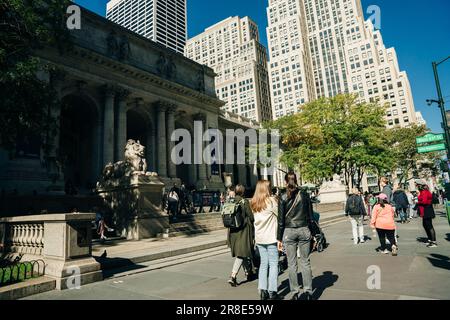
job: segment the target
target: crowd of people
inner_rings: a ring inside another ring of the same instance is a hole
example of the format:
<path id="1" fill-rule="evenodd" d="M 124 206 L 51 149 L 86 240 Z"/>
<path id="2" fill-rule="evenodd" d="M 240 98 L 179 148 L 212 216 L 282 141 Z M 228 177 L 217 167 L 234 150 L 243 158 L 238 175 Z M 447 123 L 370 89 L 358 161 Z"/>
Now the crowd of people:
<path id="1" fill-rule="evenodd" d="M 399 187 L 394 190 L 386 177 L 382 177 L 380 181 L 382 189 L 381 193 L 377 196 L 367 193 L 363 195 L 357 188 L 353 189 L 346 202 L 345 213 L 352 225 L 353 240 L 355 245 L 365 243 L 364 222 L 367 216 L 370 220 L 370 227 L 372 228 L 374 237 L 378 237 L 380 242 L 380 246 L 377 250 L 386 254 L 390 253 L 394 256 L 398 255 L 398 236 L 395 218 L 399 218 L 398 223 L 403 224 L 407 224 L 413 219 L 420 217 L 423 221 L 423 227 L 427 235 L 427 247 L 432 248 L 437 247 L 436 234 L 433 225 L 433 220 L 435 217 L 434 204 L 443 203 L 443 194 L 436 193 L 432 194 L 426 181 L 422 180 L 416 180 L 416 188 L 419 192 L 414 192 L 406 191 Z"/>
<path id="2" fill-rule="evenodd" d="M 246 187 L 239 185 L 230 187 L 224 200 L 228 203 L 232 202 L 237 204 L 236 208 L 244 221 L 239 228 L 228 228 L 228 244 L 231 249 L 231 253 L 235 260 L 228 283 L 233 287 L 238 286 L 237 277 L 240 270 L 244 269 L 248 282 L 258 278 L 258 288 L 261 300 L 279 300 L 283 298 L 278 295 L 279 256 L 285 254 L 288 262 L 290 288 L 292 292 L 292 300 L 312 300 L 312 274 L 310 260 L 312 234 L 310 230 L 310 223 L 314 219 L 310 197 L 307 192 L 300 191 L 295 173 L 291 172 L 285 176 L 286 192 L 280 196 L 273 192 L 270 182 L 266 180 L 259 181 L 256 186 L 254 196 L 249 200 L 244 197 Z M 298 257 L 303 281 L 303 291 L 298 282 Z"/>
<path id="3" fill-rule="evenodd" d="M 234 203 L 242 218 L 240 227 L 228 227 L 228 242 L 234 262 L 228 282 L 233 288 L 238 286 L 237 276 L 242 268 L 248 281 L 258 280 L 258 289 L 261 300 L 279 300 L 283 298 L 278 295 L 279 259 L 280 255 L 286 255 L 289 275 L 289 285 L 293 300 L 313 300 L 312 275 L 310 257 L 313 235 L 311 229 L 311 223 L 314 219 L 310 195 L 299 187 L 295 173 L 291 172 L 285 175 L 286 192 L 281 194 L 271 189 L 270 181 L 262 180 L 257 183 L 255 193 L 251 199 L 245 199 L 245 186 L 239 185 L 230 187 L 221 203 Z M 353 189 L 346 202 L 345 213 L 351 223 L 354 245 L 363 244 L 366 240 L 364 227 L 367 217 L 374 236 L 379 238 L 380 245 L 376 251 L 394 256 L 399 254 L 397 223 L 405 224 L 418 217 L 422 218 L 424 228 L 428 238 L 427 247 L 432 248 L 437 246 L 436 235 L 433 225 L 435 215 L 433 204 L 436 200 L 425 181 L 416 179 L 417 194 L 399 188 L 393 189 L 387 178 L 381 178 L 382 192 L 377 195 L 363 194 L 357 189 Z M 298 275 L 299 270 L 302 275 L 302 285 L 299 284 Z"/>

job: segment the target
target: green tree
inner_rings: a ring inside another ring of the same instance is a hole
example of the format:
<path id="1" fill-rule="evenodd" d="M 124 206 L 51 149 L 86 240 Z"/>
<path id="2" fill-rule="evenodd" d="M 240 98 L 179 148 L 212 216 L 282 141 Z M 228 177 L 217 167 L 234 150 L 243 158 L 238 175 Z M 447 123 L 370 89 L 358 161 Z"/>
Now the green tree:
<path id="1" fill-rule="evenodd" d="M 429 130 L 424 126 L 419 126 L 414 124 L 408 127 L 402 128 L 399 127 L 389 130 L 387 137 L 387 144 L 392 147 L 390 151 L 394 160 L 394 162 L 391 169 L 396 172 L 399 183 L 403 184 L 413 178 L 421 176 L 421 171 L 427 170 L 428 171 L 432 170 L 434 173 L 436 164 L 442 154 L 438 153 L 418 154 L 417 149 L 416 138 L 425 135 Z"/>
<path id="2" fill-rule="evenodd" d="M 52 137 L 56 128 L 56 120 L 50 116 L 50 110 L 59 104 L 51 84 L 38 74 L 50 74 L 56 70 L 50 66 L 45 64 L 33 54 L 38 50 L 51 46 L 57 47 L 62 54 L 70 45 L 70 36 L 66 24 L 66 11 L 70 1 L 62 0 L 1 0 L 0 5 L 0 94 L 2 98 L 0 104 L 0 145 L 10 150 L 14 148 L 18 139 L 26 139 L 32 137 L 41 137 L 38 139 L 49 142 L 44 136 Z"/>
<path id="3" fill-rule="evenodd" d="M 339 95 L 331 98 L 322 98 L 304 105 L 299 113 L 276 120 L 270 127 L 279 129 L 281 134 L 283 154 L 281 161 L 291 168 L 297 168 L 304 179 L 313 182 L 318 182 L 335 174 L 344 173 L 346 185 L 351 183 L 355 186 L 360 186 L 364 173 L 381 171 L 392 162 L 385 141 L 386 132 L 384 116 L 385 108 L 376 103 L 359 102 L 355 95 Z"/>

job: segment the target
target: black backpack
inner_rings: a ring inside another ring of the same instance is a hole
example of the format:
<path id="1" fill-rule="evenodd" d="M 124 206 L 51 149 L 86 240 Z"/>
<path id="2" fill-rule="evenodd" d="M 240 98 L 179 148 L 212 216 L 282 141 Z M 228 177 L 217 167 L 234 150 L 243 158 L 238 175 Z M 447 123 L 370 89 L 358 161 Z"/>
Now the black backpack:
<path id="1" fill-rule="evenodd" d="M 350 213 L 356 215 L 360 213 L 359 207 L 358 205 L 357 196 L 353 195 L 351 196 L 351 200 L 349 204 L 349 209 Z"/>

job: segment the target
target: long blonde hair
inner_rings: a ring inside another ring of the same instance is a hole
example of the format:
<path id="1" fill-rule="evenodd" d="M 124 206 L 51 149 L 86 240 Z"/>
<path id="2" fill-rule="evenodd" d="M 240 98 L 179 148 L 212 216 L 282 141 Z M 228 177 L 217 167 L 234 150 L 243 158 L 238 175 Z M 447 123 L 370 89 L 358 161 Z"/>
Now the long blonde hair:
<path id="1" fill-rule="evenodd" d="M 251 208 L 254 213 L 260 212 L 267 208 L 268 202 L 271 196 L 271 190 L 270 185 L 271 185 L 270 181 L 266 180 L 262 180 L 257 183 L 254 195 L 250 202 L 250 204 Z"/>

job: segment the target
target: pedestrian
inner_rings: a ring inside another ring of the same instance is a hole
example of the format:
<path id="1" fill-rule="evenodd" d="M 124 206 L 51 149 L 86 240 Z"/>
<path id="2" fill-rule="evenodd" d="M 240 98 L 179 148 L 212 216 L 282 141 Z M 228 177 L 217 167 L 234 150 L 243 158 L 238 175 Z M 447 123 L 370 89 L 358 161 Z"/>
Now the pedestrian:
<path id="1" fill-rule="evenodd" d="M 395 214 L 395 210 L 388 200 L 388 195 L 381 193 L 378 197 L 378 204 L 374 207 L 371 222 L 371 227 L 377 231 L 380 242 L 380 251 L 385 254 L 389 254 L 386 243 L 386 237 L 389 241 L 391 248 L 392 256 L 398 256 L 398 247 L 395 234 L 396 227 L 394 218 Z"/>
<path id="2" fill-rule="evenodd" d="M 187 207 L 187 190 L 185 184 L 182 182 L 178 192 L 179 197 L 178 214 L 180 216 L 184 208 L 184 210 L 186 214 L 189 214 L 189 211 Z"/>
<path id="3" fill-rule="evenodd" d="M 416 184 L 419 191 L 417 208 L 418 206 L 418 212 L 420 216 L 423 220 L 423 226 L 426 232 L 428 239 L 427 248 L 433 248 L 437 247 L 436 234 L 433 224 L 433 220 L 435 217 L 435 212 L 433 208 L 433 197 L 426 182 L 423 180 L 416 180 Z"/>
<path id="4" fill-rule="evenodd" d="M 237 276 L 242 266 L 243 267 L 248 281 L 254 280 L 255 276 L 253 270 L 252 263 L 255 233 L 254 228 L 254 217 L 248 200 L 244 198 L 245 191 L 245 187 L 241 185 L 238 185 L 234 188 L 230 189 L 228 201 L 236 203 L 236 209 L 243 219 L 243 225 L 239 228 L 235 229 L 229 228 L 227 240 L 232 256 L 235 260 L 230 278 L 228 282 L 232 287 L 236 287 L 238 285 L 237 280 Z"/>
<path id="5" fill-rule="evenodd" d="M 286 193 L 282 195 L 280 203 L 280 211 L 277 237 L 279 246 L 279 250 L 282 250 L 284 243 L 288 260 L 290 291 L 294 293 L 291 300 L 312 300 L 312 273 L 310 259 L 310 255 L 312 235 L 308 223 L 312 218 L 312 207 L 308 193 L 299 191 L 297 180 L 297 176 L 293 171 L 285 175 Z M 298 282 L 298 258 L 299 256 L 304 290 L 303 294 L 300 293 L 300 286 Z"/>
<path id="6" fill-rule="evenodd" d="M 399 214 L 401 221 L 400 219 L 400 223 L 404 224 L 408 222 L 408 216 L 407 212 L 409 205 L 408 197 L 407 196 L 404 190 L 403 190 L 399 188 L 394 192 L 393 197 L 393 203 L 395 203 L 395 209 L 398 216 Z"/>
<path id="7" fill-rule="evenodd" d="M 408 204 L 409 218 L 410 220 L 414 218 L 416 215 L 416 211 L 414 208 L 416 204 L 415 201 L 415 196 L 409 189 L 406 193 L 408 200 Z"/>
<path id="8" fill-rule="evenodd" d="M 345 214 L 349 219 L 352 225 L 353 241 L 356 246 L 359 243 L 365 243 L 364 230 L 364 217 L 366 213 L 363 200 L 358 189 L 353 187 L 352 193 L 348 198 L 346 204 L 345 210 Z"/>
<path id="9" fill-rule="evenodd" d="M 277 234 L 279 207 L 277 198 L 271 194 L 270 181 L 264 180 L 257 183 L 254 195 L 250 202 L 252 210 L 254 214 L 255 236 L 255 242 L 259 253 L 260 259 L 258 288 L 260 293 L 261 300 L 280 300 L 281 298 L 278 294 L 278 251 L 282 248 L 279 241 L 277 241 Z"/>
<path id="10" fill-rule="evenodd" d="M 388 198 L 388 203 L 392 204 L 393 198 L 393 189 L 389 182 L 389 179 L 385 177 L 382 177 L 380 180 L 380 184 L 382 189 L 381 193 L 385 194 Z"/>
<path id="11" fill-rule="evenodd" d="M 167 200 L 168 198 L 168 215 L 169 213 L 172 217 L 173 221 L 176 221 L 177 219 L 178 208 L 179 202 L 179 194 L 177 193 L 177 189 L 175 185 L 169 192 L 168 195 Z"/>
<path id="12" fill-rule="evenodd" d="M 223 192 L 221 192 L 220 195 L 220 210 L 221 212 L 226 199 L 226 194 Z"/>

